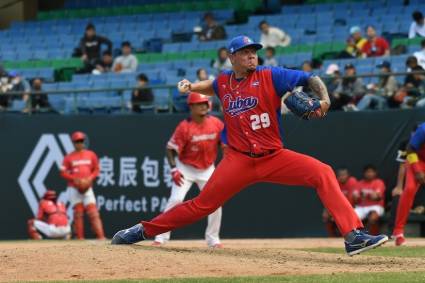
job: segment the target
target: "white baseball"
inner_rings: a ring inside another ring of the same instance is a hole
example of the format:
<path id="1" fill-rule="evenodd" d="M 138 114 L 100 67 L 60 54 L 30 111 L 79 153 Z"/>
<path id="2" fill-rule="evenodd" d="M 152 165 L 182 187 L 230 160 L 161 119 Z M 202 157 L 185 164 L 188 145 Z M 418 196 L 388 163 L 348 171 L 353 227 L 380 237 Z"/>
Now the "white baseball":
<path id="1" fill-rule="evenodd" d="M 179 91 L 179 92 L 184 93 L 188 92 L 190 89 L 190 82 L 187 80 L 183 80 L 179 82 L 177 86 Z"/>

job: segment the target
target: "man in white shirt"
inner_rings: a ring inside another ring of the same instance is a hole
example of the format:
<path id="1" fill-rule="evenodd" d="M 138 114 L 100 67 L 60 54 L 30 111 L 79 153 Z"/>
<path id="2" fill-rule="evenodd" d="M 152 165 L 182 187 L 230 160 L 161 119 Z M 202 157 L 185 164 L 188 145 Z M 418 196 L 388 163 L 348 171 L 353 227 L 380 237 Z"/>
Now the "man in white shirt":
<path id="1" fill-rule="evenodd" d="M 126 73 L 134 72 L 137 70 L 138 62 L 138 61 L 136 56 L 132 54 L 132 51 L 130 42 L 126 41 L 124 41 L 121 45 L 122 51 L 122 55 L 117 57 L 114 61 L 113 63 L 112 70 L 119 73 L 119 72 Z"/>
<path id="2" fill-rule="evenodd" d="M 291 37 L 282 30 L 276 27 L 273 27 L 269 25 L 266 21 L 261 21 L 259 25 L 259 29 L 261 30 L 261 35 L 260 42 L 263 46 L 264 47 L 275 47 L 280 46 L 285 47 L 290 45 L 291 41 Z"/>
<path id="3" fill-rule="evenodd" d="M 421 48 L 423 48 L 419 51 L 413 53 L 415 54 L 413 54 L 417 59 L 419 65 L 424 69 L 425 69 L 425 39 L 421 41 Z"/>
<path id="4" fill-rule="evenodd" d="M 419 11 L 416 11 L 412 13 L 412 17 L 414 21 L 411 24 L 409 31 L 409 38 L 420 37 L 425 37 L 425 25 L 424 18 L 423 14 Z"/>

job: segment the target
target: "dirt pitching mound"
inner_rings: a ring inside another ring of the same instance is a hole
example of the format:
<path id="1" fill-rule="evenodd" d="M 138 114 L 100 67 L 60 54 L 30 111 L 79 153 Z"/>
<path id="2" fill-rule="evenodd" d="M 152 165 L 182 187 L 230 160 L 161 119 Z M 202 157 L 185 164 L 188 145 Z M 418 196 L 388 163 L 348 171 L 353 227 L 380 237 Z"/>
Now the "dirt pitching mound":
<path id="1" fill-rule="evenodd" d="M 425 271 L 425 259 L 419 258 L 382 257 L 363 255 L 351 257 L 343 255 L 311 252 L 296 250 L 303 248 L 330 247 L 341 247 L 343 243 L 341 239 L 265 239 L 257 240 L 224 240 L 225 249 L 212 249 L 206 247 L 204 241 L 173 241 L 162 247 L 152 247 L 149 241 L 130 246 L 112 246 L 106 241 L 38 241 L 0 242 L 0 281 L 35 281 L 85 279 L 133 279 L 195 277 L 218 277 L 266 275 L 326 274 L 345 272 Z M 425 240 L 419 239 L 409 240 L 409 245 L 425 246 Z M 394 243 L 387 243 L 388 247 Z"/>

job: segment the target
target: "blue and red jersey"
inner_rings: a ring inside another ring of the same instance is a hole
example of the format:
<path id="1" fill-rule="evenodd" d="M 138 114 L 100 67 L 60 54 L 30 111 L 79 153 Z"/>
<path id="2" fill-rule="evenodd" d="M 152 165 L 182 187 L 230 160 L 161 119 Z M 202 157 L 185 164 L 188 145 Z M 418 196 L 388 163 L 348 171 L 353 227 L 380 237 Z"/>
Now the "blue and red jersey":
<path id="1" fill-rule="evenodd" d="M 226 127 L 223 136 L 222 141 L 238 151 L 259 154 L 267 151 L 279 149 L 283 147 L 280 133 L 281 99 L 286 92 L 291 91 L 298 86 L 305 86 L 312 74 L 301 71 L 287 69 L 279 67 L 264 67 L 260 66 L 245 78 L 241 80 L 236 80 L 233 71 L 224 71 L 213 81 L 213 87 L 223 106 L 224 119 Z"/>
<path id="2" fill-rule="evenodd" d="M 421 123 L 415 132 L 412 136 L 409 142 L 410 147 L 417 153 L 420 160 L 424 162 L 425 162 L 425 123 Z"/>

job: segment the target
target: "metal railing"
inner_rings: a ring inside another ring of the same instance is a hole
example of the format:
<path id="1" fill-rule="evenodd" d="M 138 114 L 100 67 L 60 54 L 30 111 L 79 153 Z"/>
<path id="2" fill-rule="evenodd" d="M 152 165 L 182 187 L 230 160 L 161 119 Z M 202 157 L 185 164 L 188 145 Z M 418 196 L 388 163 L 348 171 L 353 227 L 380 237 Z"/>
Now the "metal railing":
<path id="1" fill-rule="evenodd" d="M 111 112 L 118 113 L 130 113 L 131 109 L 128 100 L 125 99 L 124 94 L 125 92 L 143 88 L 135 86 L 131 87 L 107 88 L 66 89 L 60 90 L 48 90 L 25 92 L 20 91 L 18 92 L 8 92 L 0 93 L 0 96 L 5 95 L 13 97 L 20 96 L 27 93 L 29 97 L 27 104 L 28 111 L 26 113 L 31 114 L 36 110 L 31 107 L 31 98 L 40 94 L 57 95 L 67 95 L 67 99 L 65 103 L 69 102 L 71 96 L 73 103 L 71 112 L 68 108 L 63 111 L 58 111 L 62 114 L 77 114 L 81 112 L 90 111 L 94 112 L 98 109 L 117 108 L 117 106 L 113 107 L 109 106 L 99 106 L 93 105 L 92 109 L 89 107 L 82 107 L 81 103 L 79 103 L 79 99 L 86 99 L 90 102 L 90 93 L 112 93 L 112 95 L 107 97 L 118 97 L 122 100 L 118 109 L 111 109 Z M 177 107 L 177 112 L 180 112 L 174 100 L 173 94 L 177 92 L 176 85 L 152 85 L 144 88 L 152 90 L 154 95 L 154 102 L 148 108 L 154 110 L 151 112 L 164 112 L 173 113 Z M 168 97 L 166 103 L 157 103 L 155 96 L 155 91 L 161 89 L 168 89 Z M 370 73 L 366 74 L 360 74 L 352 76 L 339 76 L 340 79 L 357 77 L 362 78 L 379 77 L 383 74 L 377 74 Z M 412 72 L 396 72 L 388 73 L 388 75 L 399 76 L 405 76 L 411 74 L 416 74 L 425 75 L 425 71 L 416 71 Z M 321 76 L 322 80 L 326 80 L 336 78 L 333 76 Z"/>

